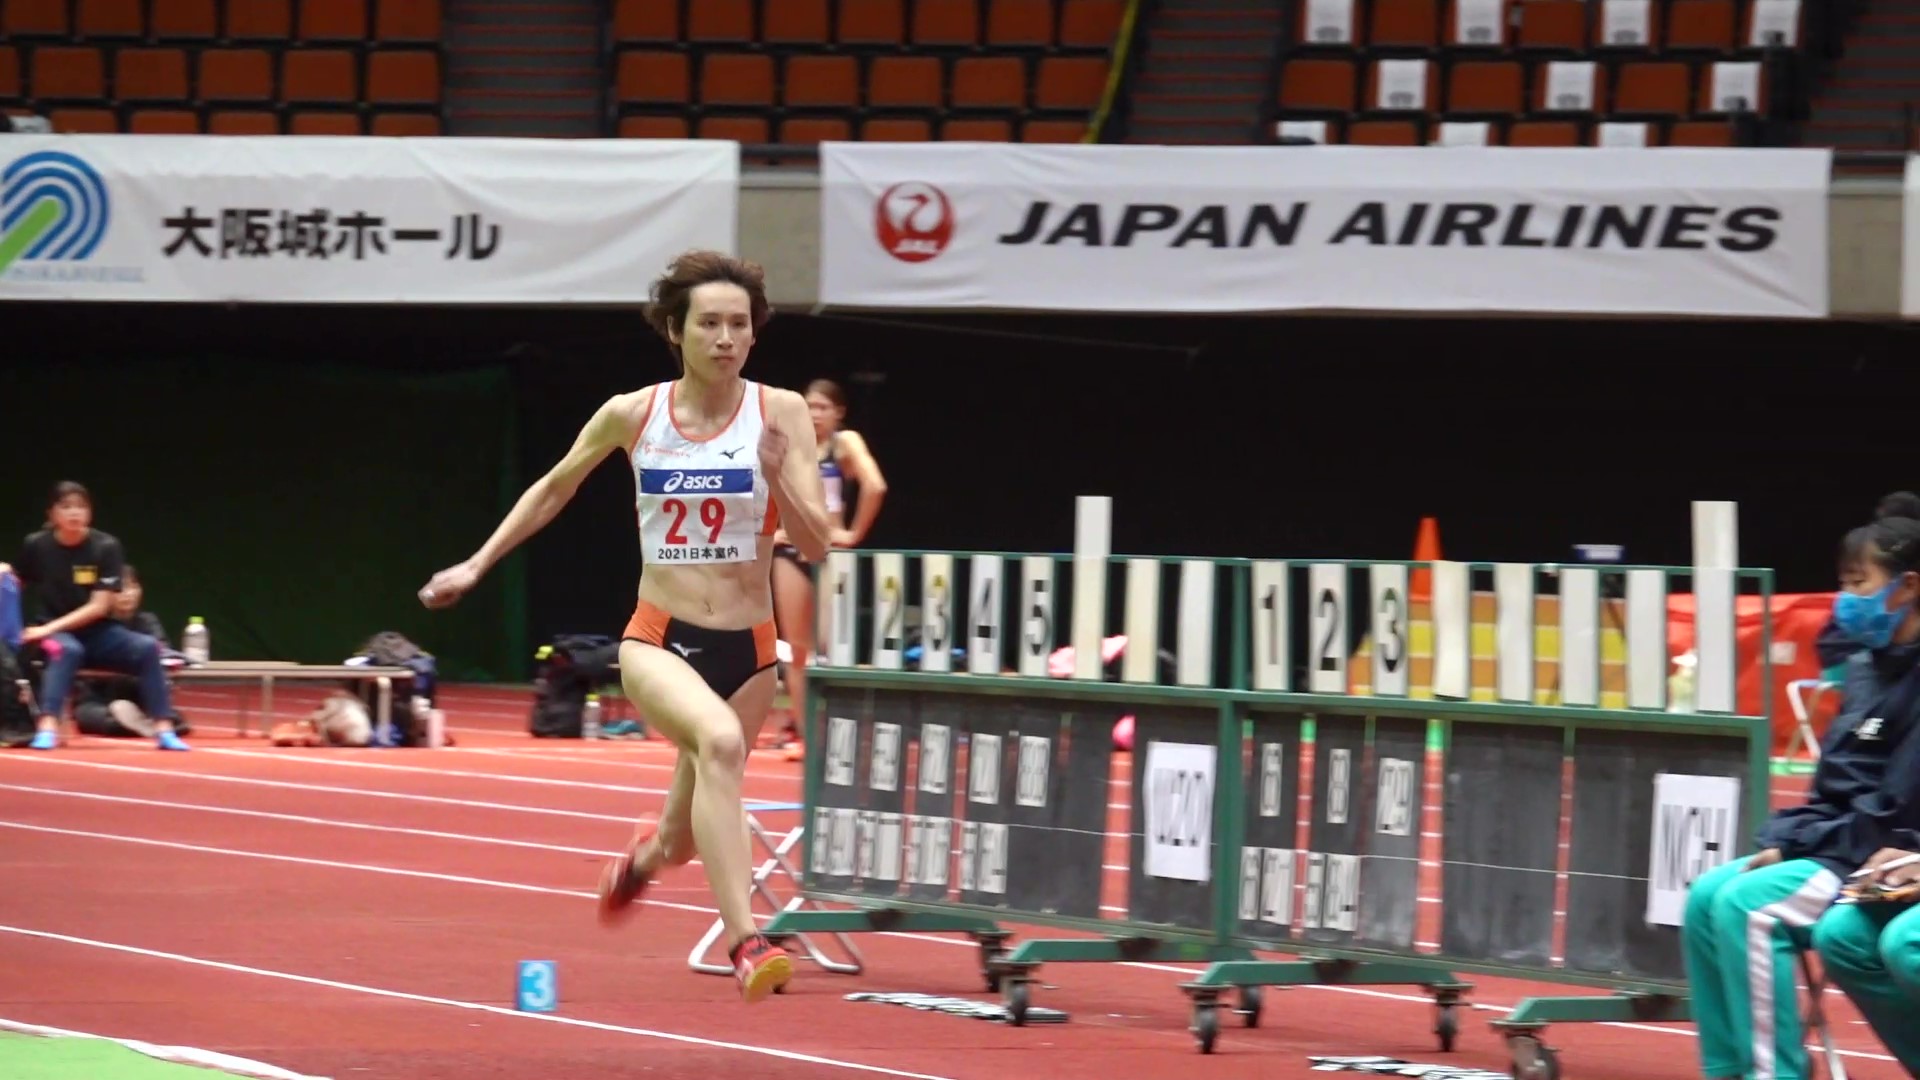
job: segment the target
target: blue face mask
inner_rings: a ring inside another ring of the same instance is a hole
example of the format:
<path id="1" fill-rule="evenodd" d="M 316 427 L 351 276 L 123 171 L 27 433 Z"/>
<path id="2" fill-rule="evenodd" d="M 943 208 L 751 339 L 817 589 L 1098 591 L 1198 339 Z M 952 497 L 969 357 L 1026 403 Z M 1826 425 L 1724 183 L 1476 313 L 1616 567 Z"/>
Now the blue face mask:
<path id="1" fill-rule="evenodd" d="M 1895 579 L 1874 594 L 1862 595 L 1843 590 L 1837 593 L 1834 603 L 1834 621 L 1840 631 L 1869 649 L 1879 649 L 1887 646 L 1906 615 L 1906 609 L 1889 610 L 1889 603 L 1899 582 Z"/>

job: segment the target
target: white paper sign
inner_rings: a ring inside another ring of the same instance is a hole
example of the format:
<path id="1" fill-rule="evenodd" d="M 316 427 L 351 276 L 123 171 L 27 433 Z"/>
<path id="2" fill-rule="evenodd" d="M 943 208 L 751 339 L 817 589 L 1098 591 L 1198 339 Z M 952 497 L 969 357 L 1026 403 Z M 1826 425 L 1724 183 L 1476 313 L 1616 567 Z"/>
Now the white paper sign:
<path id="1" fill-rule="evenodd" d="M 1203 883 L 1210 880 L 1212 853 L 1211 835 L 1217 747 L 1211 744 L 1172 743 L 1155 740 L 1148 743 L 1142 795 L 1146 802 L 1146 872 L 1149 877 L 1171 878 Z"/>
<path id="2" fill-rule="evenodd" d="M 1741 784 L 1737 778 L 1660 773 L 1656 776 L 1646 920 L 1649 925 L 1681 926 L 1689 888 L 1702 874 L 1733 859 L 1740 827 Z"/>

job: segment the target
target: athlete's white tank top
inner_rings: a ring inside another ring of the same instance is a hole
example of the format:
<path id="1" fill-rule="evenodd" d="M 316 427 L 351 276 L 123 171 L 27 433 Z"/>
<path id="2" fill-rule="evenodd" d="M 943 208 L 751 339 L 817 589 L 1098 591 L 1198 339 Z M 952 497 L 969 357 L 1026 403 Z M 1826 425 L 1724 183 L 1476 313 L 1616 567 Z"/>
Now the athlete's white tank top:
<path id="1" fill-rule="evenodd" d="M 754 561 L 757 556 L 757 538 L 775 531 L 778 515 L 759 464 L 758 447 L 765 424 L 763 386 L 746 380 L 741 404 L 725 428 L 711 437 L 696 439 L 683 434 L 673 419 L 674 382 L 655 385 L 647 416 L 632 453 L 643 564 L 692 565 Z"/>

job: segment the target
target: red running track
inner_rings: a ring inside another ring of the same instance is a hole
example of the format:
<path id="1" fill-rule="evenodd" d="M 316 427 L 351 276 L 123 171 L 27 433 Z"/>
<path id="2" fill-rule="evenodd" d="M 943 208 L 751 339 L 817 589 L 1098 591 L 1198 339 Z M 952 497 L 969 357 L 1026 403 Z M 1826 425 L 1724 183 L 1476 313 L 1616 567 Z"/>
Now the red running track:
<path id="1" fill-rule="evenodd" d="M 592 893 L 600 863 L 627 839 L 635 816 L 657 811 L 673 759 L 659 743 L 562 744 L 526 738 L 527 694 L 488 688 L 448 688 L 445 699 L 459 746 L 443 752 L 283 750 L 231 734 L 238 701 L 230 691 L 193 691 L 183 704 L 196 726 L 194 754 L 165 755 L 138 741 L 84 740 L 61 752 L 0 754 L 0 849 L 6 852 L 7 886 L 0 890 L 0 1017 L 220 1051 L 315 1075 L 433 1080 L 495 1076 L 795 1077 L 916 1076 L 954 1080 L 1150 1076 L 1177 1071 L 1232 1080 L 1307 1080 L 1309 1054 L 1375 1054 L 1506 1071 L 1508 1054 L 1485 1024 L 1522 998 L 1566 987 L 1479 978 L 1457 1052 L 1434 1050 L 1431 1003 L 1409 988 L 1270 988 L 1262 1028 L 1225 1028 L 1215 1055 L 1200 1057 L 1187 1031 L 1188 1001 L 1174 986 L 1199 968 L 1174 965 L 1050 965 L 1033 1002 L 1070 1012 L 1071 1023 L 1021 1028 L 842 999 L 852 990 L 917 991 L 995 1000 L 981 989 L 975 952 L 961 937 L 862 935 L 865 974 L 837 977 L 803 964 L 791 992 L 749 1009 L 728 979 L 690 971 L 686 956 L 714 917 L 698 865 L 665 876 L 646 910 L 624 928 L 604 931 L 593 919 Z M 1692 1034 L 1685 1025 L 1565 1025 L 1550 1030 L 1572 1076 L 1674 1080 L 1697 1075 Z M 1859 1080 L 1893 1080 L 1899 1073 L 1841 997 L 1830 995 L 1830 1009 Z M 554 1015 L 513 1011 L 514 969 L 521 958 L 557 961 L 561 1004 Z M 750 799 L 798 801 L 799 766 L 758 754 L 748 767 Z M 313 701 L 281 691 L 280 716 L 299 715 Z M 1438 811 L 1428 813 L 1429 859 L 1437 855 Z M 769 826 L 791 826 L 793 815 L 767 814 Z"/>

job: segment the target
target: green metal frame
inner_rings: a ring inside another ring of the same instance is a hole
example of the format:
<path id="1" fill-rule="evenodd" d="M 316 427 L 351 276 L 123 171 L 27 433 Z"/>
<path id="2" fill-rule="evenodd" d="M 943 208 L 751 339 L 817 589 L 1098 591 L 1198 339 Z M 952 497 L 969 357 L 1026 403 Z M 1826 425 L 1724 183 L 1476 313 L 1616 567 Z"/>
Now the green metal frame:
<path id="1" fill-rule="evenodd" d="M 1451 1026 L 1451 1008 L 1468 987 L 1458 976 L 1479 974 L 1614 990 L 1612 995 L 1529 998 L 1495 1027 L 1511 1036 L 1529 1037 L 1550 1022 L 1675 1021 L 1690 1019 L 1685 982 L 1605 975 L 1374 948 L 1330 947 L 1308 942 L 1263 940 L 1240 935 L 1236 890 L 1217 884 L 1211 926 L 1192 928 L 1118 920 L 1073 918 L 954 902 L 913 901 L 806 888 L 808 899 L 846 905 L 852 910 L 783 911 L 766 928 L 771 935 L 872 931 L 956 932 L 979 939 L 989 986 L 998 986 L 1002 972 L 1017 983 L 1039 964 L 1064 962 L 1175 961 L 1210 965 L 1184 988 L 1204 1012 L 1225 988 L 1240 988 L 1244 1005 L 1259 1009 L 1248 988 L 1276 985 L 1353 984 L 1426 986 Z M 1406 697 L 1257 691 L 1249 687 L 1251 568 L 1256 560 L 1115 555 L 1110 566 L 1144 558 L 1163 563 L 1208 562 L 1231 570 L 1229 685 L 1205 687 L 860 667 L 810 666 L 805 716 L 808 734 L 823 730 L 823 687 L 1060 699 L 1113 704 L 1216 707 L 1223 761 L 1240 762 L 1249 728 L 1262 714 L 1285 713 L 1301 717 L 1303 743 L 1312 741 L 1314 719 L 1323 712 L 1366 718 L 1370 734 L 1376 718 L 1422 719 L 1446 746 L 1454 721 L 1559 727 L 1571 749 L 1582 731 L 1648 731 L 1743 738 L 1747 743 L 1746 837 L 1753 835 L 1768 813 L 1771 772 L 1771 618 L 1761 620 L 1762 707 L 1758 716 Z M 1216 782 L 1213 878 L 1220 883 L 1238 880 L 1244 835 L 1244 794 L 1240 768 L 1223 768 Z M 1094 939 L 1028 939 L 1007 953 L 1002 921 L 1100 934 Z M 892 550 L 909 561 L 926 554 L 950 556 L 958 566 L 978 554 L 1003 558 L 1002 604 L 1024 553 Z M 1770 611 L 1774 575 L 1767 569 L 1734 570 L 1736 598 L 1745 583 L 1756 585 L 1764 611 Z M 808 813 L 817 807 L 825 764 L 821 754 L 806 755 L 803 796 Z M 1286 559 L 1289 566 L 1341 565 L 1350 570 L 1377 565 L 1430 566 L 1415 560 Z M 1610 574 L 1642 569 L 1689 576 L 1691 567 L 1583 566 Z M 812 830 L 804 838 L 803 867 L 812 867 Z M 1255 951 L 1294 956 L 1293 960 L 1258 960 Z M 969 614 L 956 607 L 950 623 L 959 627 Z M 1011 642 L 1002 628 L 1002 661 Z M 1484 571 L 1494 563 L 1466 565 Z M 1073 556 L 1053 554 L 1057 564 Z"/>

